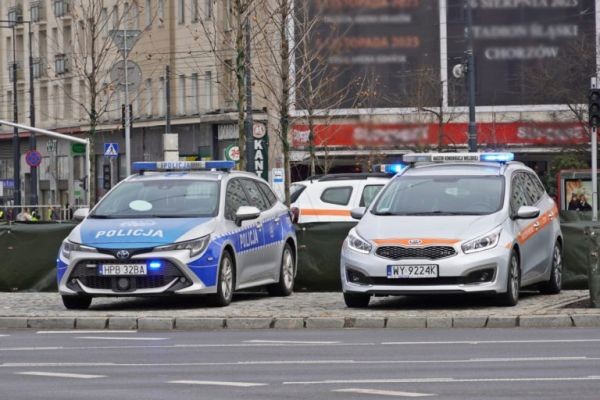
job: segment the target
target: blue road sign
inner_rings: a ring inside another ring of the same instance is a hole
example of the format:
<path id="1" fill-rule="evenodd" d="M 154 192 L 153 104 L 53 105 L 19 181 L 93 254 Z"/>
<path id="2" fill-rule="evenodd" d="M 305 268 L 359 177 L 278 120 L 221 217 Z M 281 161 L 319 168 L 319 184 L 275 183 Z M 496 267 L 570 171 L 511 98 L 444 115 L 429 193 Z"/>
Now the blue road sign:
<path id="1" fill-rule="evenodd" d="M 104 156 L 111 157 L 117 157 L 119 154 L 119 144 L 117 143 L 104 143 Z"/>

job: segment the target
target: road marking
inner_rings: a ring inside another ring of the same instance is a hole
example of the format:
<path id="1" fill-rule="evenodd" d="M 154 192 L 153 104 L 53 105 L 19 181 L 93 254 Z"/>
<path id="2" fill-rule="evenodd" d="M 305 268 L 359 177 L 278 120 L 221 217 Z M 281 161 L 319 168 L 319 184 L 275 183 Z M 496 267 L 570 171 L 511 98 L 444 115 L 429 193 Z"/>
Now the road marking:
<path id="1" fill-rule="evenodd" d="M 11 335 L 0 334 L 0 337 L 7 337 Z"/>
<path id="2" fill-rule="evenodd" d="M 566 381 L 600 381 L 600 376 L 583 376 L 581 377 L 527 377 L 505 378 L 418 378 L 396 379 L 378 379 L 334 380 L 312 381 L 299 381 L 283 382 L 284 385 L 305 385 L 328 384 L 376 384 L 399 383 L 460 383 L 493 382 L 536 382 L 551 381 L 555 382 Z"/>
<path id="3" fill-rule="evenodd" d="M 348 389 L 340 389 L 332 390 L 333 392 L 365 394 L 386 396 L 403 397 L 424 397 L 435 396 L 435 394 L 419 393 L 413 392 L 393 391 L 383 390 L 367 389 L 352 388 Z"/>
<path id="4" fill-rule="evenodd" d="M 78 330 L 72 330 L 50 331 L 37 331 L 36 334 L 90 334 L 94 333 L 117 334 L 127 334 L 138 333 L 138 330 L 85 330 L 82 329 Z"/>
<path id="5" fill-rule="evenodd" d="M 244 343 L 252 343 L 275 344 L 314 344 L 318 345 L 337 344 L 341 342 L 337 341 L 297 341 L 277 340 L 247 340 L 249 341 L 244 341 Z"/>
<path id="6" fill-rule="evenodd" d="M 579 343 L 600 342 L 600 339 L 542 339 L 540 340 L 484 340 L 480 341 L 476 340 L 470 341 L 421 341 L 417 342 L 413 341 L 399 342 L 382 342 L 381 345 L 437 345 L 460 344 L 469 344 L 473 345 L 486 344 L 506 344 L 545 343 Z"/>
<path id="7" fill-rule="evenodd" d="M 82 337 L 76 337 L 77 339 L 100 340 L 109 340 L 130 341 L 156 341 L 167 340 L 168 338 L 143 337 L 109 337 L 89 336 L 87 336 Z"/>
<path id="8" fill-rule="evenodd" d="M 201 381 L 183 380 L 178 381 L 170 381 L 166 383 L 197 385 L 223 386 L 234 387 L 243 387 L 245 388 L 250 387 L 265 386 L 268 384 L 262 383 L 236 382 L 218 381 Z"/>
<path id="9" fill-rule="evenodd" d="M 181 363 L 95 363 L 91 362 L 85 363 L 0 363 L 0 368 L 64 367 L 92 367 L 96 366 L 131 367 L 169 367 L 192 366 L 243 366 L 266 365 L 387 365 L 410 364 L 459 364 L 482 363 L 530 362 L 537 361 L 550 362 L 579 361 L 599 361 L 600 357 L 535 357 L 531 358 L 512 358 L 478 359 L 440 360 L 331 360 L 257 360 L 226 362 L 203 362 Z"/>
<path id="10" fill-rule="evenodd" d="M 42 372 L 38 372 L 33 371 L 29 372 L 18 372 L 14 374 L 21 375 L 37 376 L 52 377 L 64 378 L 85 379 L 103 378 L 107 376 L 101 375 L 75 374 L 69 373 L 64 373 Z"/>

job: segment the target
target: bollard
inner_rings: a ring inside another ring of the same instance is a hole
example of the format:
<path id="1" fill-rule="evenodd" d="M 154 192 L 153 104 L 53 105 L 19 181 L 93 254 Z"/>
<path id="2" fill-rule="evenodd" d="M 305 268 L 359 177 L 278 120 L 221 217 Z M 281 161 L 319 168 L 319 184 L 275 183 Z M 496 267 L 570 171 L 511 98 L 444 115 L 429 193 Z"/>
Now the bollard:
<path id="1" fill-rule="evenodd" d="M 599 264 L 600 244 L 600 226 L 591 226 L 586 228 L 586 235 L 588 238 L 589 251 L 588 262 L 588 283 L 590 294 L 591 307 L 596 308 L 600 308 L 600 268 Z"/>

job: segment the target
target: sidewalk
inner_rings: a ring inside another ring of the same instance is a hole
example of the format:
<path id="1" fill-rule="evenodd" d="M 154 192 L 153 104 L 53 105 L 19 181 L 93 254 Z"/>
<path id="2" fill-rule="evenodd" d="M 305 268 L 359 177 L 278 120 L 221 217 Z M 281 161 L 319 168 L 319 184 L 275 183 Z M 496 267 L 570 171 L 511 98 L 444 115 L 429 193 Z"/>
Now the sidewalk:
<path id="1" fill-rule="evenodd" d="M 565 291 L 555 296 L 541 295 L 535 292 L 524 293 L 517 307 L 496 307 L 490 298 L 463 296 L 431 296 L 374 298 L 369 309 L 350 309 L 345 306 L 341 293 L 297 293 L 285 298 L 270 297 L 261 293 L 236 294 L 230 307 L 220 308 L 207 307 L 202 297 L 158 298 L 95 298 L 90 309 L 83 311 L 66 310 L 63 306 L 59 295 L 55 293 L 0 293 L 0 329 L 128 329 L 151 330 L 249 329 L 288 328 L 411 328 L 556 327 L 600 327 L 600 309 L 565 307 L 570 304 L 584 302 L 589 296 L 589 291 Z"/>

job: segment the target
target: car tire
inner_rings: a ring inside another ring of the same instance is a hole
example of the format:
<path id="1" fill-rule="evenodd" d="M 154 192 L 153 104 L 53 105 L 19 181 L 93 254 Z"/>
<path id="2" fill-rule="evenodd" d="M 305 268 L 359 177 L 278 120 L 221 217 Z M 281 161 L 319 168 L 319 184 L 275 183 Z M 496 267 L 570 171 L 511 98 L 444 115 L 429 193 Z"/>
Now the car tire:
<path id="1" fill-rule="evenodd" d="M 279 296 L 283 297 L 291 295 L 293 291 L 294 285 L 295 265 L 295 261 L 292 249 L 290 245 L 287 242 L 283 250 L 280 269 L 279 280 L 277 283 L 267 286 L 268 293 L 273 296 Z"/>
<path id="2" fill-rule="evenodd" d="M 352 308 L 367 308 L 371 297 L 372 296 L 368 294 L 358 293 L 343 293 L 345 303 L 347 307 Z"/>
<path id="3" fill-rule="evenodd" d="M 518 254 L 513 249 L 510 254 L 507 277 L 507 289 L 505 293 L 497 294 L 498 305 L 510 307 L 514 306 L 518 303 L 519 297 L 521 277 L 520 273 L 519 260 Z"/>
<path id="4" fill-rule="evenodd" d="M 231 303 L 235 286 L 235 269 L 233 259 L 229 251 L 225 251 L 222 255 L 219 266 L 217 284 L 217 293 L 209 295 L 208 301 L 211 306 L 218 307 L 223 307 L 228 305 Z"/>
<path id="5" fill-rule="evenodd" d="M 62 301 L 64 305 L 67 309 L 74 310 L 84 310 L 90 307 L 92 301 L 92 297 L 79 295 L 73 296 L 62 296 Z"/>
<path id="6" fill-rule="evenodd" d="M 560 244 L 561 243 L 557 241 L 554 246 L 553 250 L 550 279 L 541 286 L 540 292 L 544 294 L 556 294 L 560 293 L 562 286 L 562 249 Z"/>

